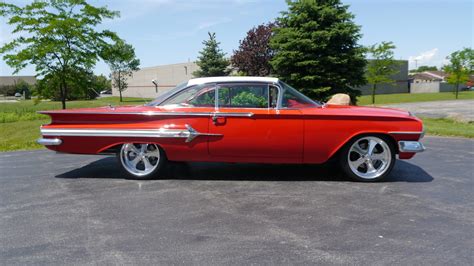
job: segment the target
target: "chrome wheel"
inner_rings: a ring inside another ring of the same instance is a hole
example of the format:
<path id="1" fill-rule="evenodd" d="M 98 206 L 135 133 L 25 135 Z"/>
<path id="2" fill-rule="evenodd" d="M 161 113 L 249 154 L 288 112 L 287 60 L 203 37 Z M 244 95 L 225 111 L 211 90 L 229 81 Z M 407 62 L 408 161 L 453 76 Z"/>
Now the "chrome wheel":
<path id="1" fill-rule="evenodd" d="M 161 158 L 160 151 L 158 146 L 154 144 L 129 143 L 122 145 L 120 153 L 120 159 L 122 164 L 126 171 L 135 176 L 139 177 L 148 175 L 152 173 L 158 167 Z"/>
<path id="2" fill-rule="evenodd" d="M 347 155 L 348 164 L 352 172 L 360 178 L 368 180 L 375 179 L 383 175 L 391 165 L 392 157 L 392 153 L 390 147 L 383 139 L 377 137 L 369 136 L 358 139 L 358 140 L 352 144 Z"/>

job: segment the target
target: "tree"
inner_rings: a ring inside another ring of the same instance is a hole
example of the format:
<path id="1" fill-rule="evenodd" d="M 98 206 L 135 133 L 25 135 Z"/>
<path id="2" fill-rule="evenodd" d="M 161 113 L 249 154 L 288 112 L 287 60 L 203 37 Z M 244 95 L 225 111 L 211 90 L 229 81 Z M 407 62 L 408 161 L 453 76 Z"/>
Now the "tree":
<path id="1" fill-rule="evenodd" d="M 97 7 L 90 5 L 84 0 L 45 0 L 41 1 L 35 1 L 23 7 L 5 3 L 0 3 L 0 16 L 8 17 L 7 23 L 14 26 L 13 33 L 20 33 L 20 36 L 0 47 L 0 53 L 7 64 L 15 69 L 14 74 L 28 65 L 34 65 L 38 76 L 49 76 L 54 75 L 57 80 L 55 89 L 59 92 L 63 110 L 65 109 L 69 91 L 69 85 L 74 79 L 74 73 L 84 72 L 94 67 L 103 48 L 108 46 L 109 42 L 117 39 L 116 33 L 106 30 L 99 31 L 95 28 L 105 19 L 117 17 L 119 12 L 111 11 L 104 7 Z"/>
<path id="2" fill-rule="evenodd" d="M 369 56 L 371 60 L 369 61 L 366 72 L 366 76 L 368 84 L 372 85 L 372 104 L 375 104 L 375 95 L 378 84 L 388 83 L 392 83 L 395 81 L 390 77 L 400 71 L 397 69 L 398 63 L 394 59 L 393 54 L 394 54 L 393 50 L 397 47 L 391 42 L 381 42 L 383 43 L 371 45 L 368 49 Z"/>
<path id="3" fill-rule="evenodd" d="M 136 58 L 135 51 L 133 47 L 122 40 L 118 40 L 115 45 L 106 48 L 103 52 L 103 56 L 104 60 L 109 66 L 111 70 L 111 76 L 112 82 L 119 92 L 120 96 L 120 102 L 122 102 L 122 92 L 127 89 L 128 85 L 127 79 L 133 75 L 133 71 L 139 70 L 140 60 Z"/>
<path id="4" fill-rule="evenodd" d="M 411 71 L 409 72 L 416 73 L 427 71 L 436 71 L 439 69 L 435 66 L 421 66 L 416 69 L 409 70 Z"/>
<path id="5" fill-rule="evenodd" d="M 72 75 L 66 79 L 66 85 L 68 89 L 68 92 L 66 100 L 88 100 L 96 98 L 101 90 L 105 90 L 110 88 L 110 81 L 104 76 L 96 76 L 90 71 L 79 70 L 69 73 Z M 51 73 L 46 75 L 41 79 L 37 81 L 36 88 L 36 94 L 42 98 L 56 100 L 60 100 L 62 96 L 56 88 L 61 84 L 61 78 L 59 74 L 55 73 Z"/>
<path id="6" fill-rule="evenodd" d="M 193 74 L 196 77 L 225 76 L 226 76 L 230 73 L 229 66 L 229 61 L 225 57 L 225 53 L 219 48 L 220 42 L 217 42 L 215 33 L 208 32 L 209 38 L 210 39 L 203 41 L 204 46 L 203 50 L 199 51 L 200 55 L 196 63 L 199 67 L 199 70 L 194 71 Z"/>
<path id="7" fill-rule="evenodd" d="M 474 74 L 474 50 L 470 48 L 464 48 L 463 50 L 454 52 L 446 58 L 449 59 L 449 64 L 443 67 L 444 71 L 448 73 L 447 81 L 451 84 L 455 85 L 455 98 L 458 99 L 459 85 L 465 83 L 469 80 L 469 76 Z"/>
<path id="8" fill-rule="evenodd" d="M 364 48 L 356 42 L 361 38 L 360 28 L 352 21 L 354 17 L 348 10 L 348 6 L 341 4 L 340 0 L 319 0 L 315 1 L 305 0 L 287 0 L 288 11 L 282 12 L 282 16 L 277 19 L 277 26 L 274 31 L 274 35 L 271 39 L 270 46 L 275 50 L 275 55 L 271 62 L 276 75 L 291 85 L 297 88 L 310 97 L 321 100 L 327 99 L 331 95 L 340 92 L 349 94 L 355 103 L 356 97 L 361 92 L 352 88 L 365 84 L 364 71 L 366 64 L 364 56 Z"/>
<path id="9" fill-rule="evenodd" d="M 95 92 L 99 93 L 102 91 L 111 90 L 112 87 L 111 80 L 106 77 L 107 76 L 101 75 L 94 75 L 92 82 L 92 90 L 93 88 Z"/>
<path id="10" fill-rule="evenodd" d="M 263 24 L 253 28 L 247 32 L 247 36 L 243 40 L 239 41 L 239 50 L 234 50 L 234 54 L 231 59 L 232 65 L 236 67 L 246 75 L 255 76 L 268 76 L 271 72 L 271 68 L 270 61 L 273 57 L 274 53 L 269 44 L 270 39 L 272 35 L 272 31 L 275 26 L 274 22 L 273 23 Z"/>

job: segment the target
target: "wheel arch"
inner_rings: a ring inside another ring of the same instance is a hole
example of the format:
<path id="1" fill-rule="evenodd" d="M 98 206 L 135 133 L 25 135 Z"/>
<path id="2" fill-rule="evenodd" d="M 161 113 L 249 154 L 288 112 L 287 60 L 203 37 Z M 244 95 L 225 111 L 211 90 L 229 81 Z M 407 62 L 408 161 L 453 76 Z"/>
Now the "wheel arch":
<path id="1" fill-rule="evenodd" d="M 118 142 L 104 147 L 97 152 L 99 154 L 115 154 L 120 151 L 121 148 L 124 144 L 129 143 L 143 143 L 154 144 L 158 146 L 163 152 L 166 157 L 166 151 L 164 147 L 164 146 L 159 143 L 155 142 L 139 141 L 121 141 L 123 142 Z"/>
<path id="2" fill-rule="evenodd" d="M 362 137 L 365 136 L 375 136 L 382 137 L 388 140 L 394 149 L 396 154 L 400 153 L 399 152 L 397 142 L 393 136 L 386 132 L 383 132 L 371 131 L 369 132 L 359 132 L 352 135 L 347 138 L 333 150 L 328 159 L 328 161 L 338 157 L 339 156 L 342 149 L 349 143 L 356 138 Z"/>

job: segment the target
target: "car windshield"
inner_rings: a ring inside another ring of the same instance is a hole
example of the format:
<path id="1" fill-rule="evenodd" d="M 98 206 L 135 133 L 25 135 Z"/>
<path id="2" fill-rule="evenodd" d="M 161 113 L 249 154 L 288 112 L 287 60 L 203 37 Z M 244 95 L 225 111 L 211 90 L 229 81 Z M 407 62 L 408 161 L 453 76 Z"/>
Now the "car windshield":
<path id="1" fill-rule="evenodd" d="M 174 88 L 167 91 L 160 95 L 152 101 L 151 102 L 146 104 L 146 106 L 157 106 L 161 104 L 162 102 L 166 100 L 171 96 L 175 94 L 180 91 L 186 87 L 188 82 L 184 82 L 180 84 L 179 84 Z"/>
<path id="2" fill-rule="evenodd" d="M 283 82 L 280 82 L 281 85 L 283 89 L 282 102 L 282 108 L 304 108 L 309 107 L 322 106 L 322 103 L 315 101 L 314 101 L 296 90 L 287 84 Z"/>

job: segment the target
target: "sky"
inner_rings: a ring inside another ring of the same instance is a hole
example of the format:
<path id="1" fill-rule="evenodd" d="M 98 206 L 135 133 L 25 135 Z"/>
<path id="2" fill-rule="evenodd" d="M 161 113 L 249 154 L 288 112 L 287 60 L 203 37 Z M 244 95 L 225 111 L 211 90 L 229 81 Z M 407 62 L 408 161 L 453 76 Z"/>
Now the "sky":
<path id="1" fill-rule="evenodd" d="M 274 20 L 287 6 L 285 0 L 88 0 L 92 4 L 98 6 L 106 6 L 110 9 L 120 11 L 121 17 L 103 22 L 99 29 L 110 29 L 134 46 L 142 67 L 195 61 L 202 46 L 202 41 L 208 37 L 207 32 L 215 32 L 222 49 L 230 56 L 234 50 L 238 48 L 239 41 L 245 37 L 247 31 L 257 25 Z M 395 58 L 409 60 L 410 69 L 423 65 L 434 65 L 440 67 L 446 62 L 446 57 L 451 53 L 464 47 L 473 47 L 474 39 L 474 1 L 468 0 L 342 0 L 343 3 L 349 5 L 349 11 L 355 15 L 355 23 L 361 26 L 362 37 L 360 41 L 361 45 L 370 45 L 384 41 L 391 41 L 396 45 Z M 0 18 L 0 46 L 16 37 L 11 34 L 11 26 L 7 25 L 5 18 Z M 95 73 L 108 75 L 110 71 L 105 63 L 99 62 L 95 69 Z M 0 59 L 0 75 L 11 75 L 13 70 Z M 34 67 L 30 66 L 17 73 L 21 75 L 35 75 Z M 22 6 L 29 1 L 23 0 L 0 0 Z"/>

